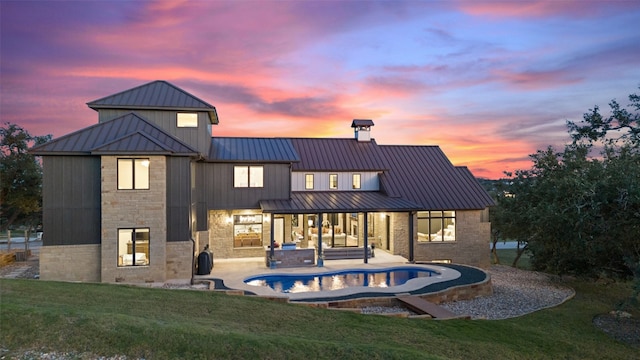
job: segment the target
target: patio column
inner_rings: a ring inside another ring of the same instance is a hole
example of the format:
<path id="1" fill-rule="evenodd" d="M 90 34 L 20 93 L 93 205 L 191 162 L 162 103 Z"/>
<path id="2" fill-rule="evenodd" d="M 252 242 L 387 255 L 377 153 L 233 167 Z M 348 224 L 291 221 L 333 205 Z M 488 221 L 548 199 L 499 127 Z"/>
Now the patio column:
<path id="1" fill-rule="evenodd" d="M 415 263 L 414 256 L 414 212 L 409 212 L 409 222 L 408 226 L 409 238 L 409 263 Z"/>
<path id="2" fill-rule="evenodd" d="M 275 241 L 274 240 L 274 224 L 273 213 L 269 213 L 270 219 L 270 268 L 275 270 L 276 266 L 275 254 L 274 245 Z"/>
<path id="3" fill-rule="evenodd" d="M 364 217 L 363 215 L 364 221 L 363 229 L 364 245 L 364 264 L 368 263 L 368 213 L 364 211 Z"/>
<path id="4" fill-rule="evenodd" d="M 318 217 L 316 223 L 316 227 L 318 236 L 317 253 L 317 265 L 318 267 L 322 267 L 324 266 L 323 262 L 324 256 L 323 257 L 322 236 L 322 218 L 323 214 L 322 213 L 318 213 Z"/>

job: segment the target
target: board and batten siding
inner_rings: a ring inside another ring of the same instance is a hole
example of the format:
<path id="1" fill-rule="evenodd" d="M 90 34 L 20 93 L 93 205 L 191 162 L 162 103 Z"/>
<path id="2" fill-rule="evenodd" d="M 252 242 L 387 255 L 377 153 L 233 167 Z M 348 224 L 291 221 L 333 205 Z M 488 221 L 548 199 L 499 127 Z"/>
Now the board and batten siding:
<path id="1" fill-rule="evenodd" d="M 197 163 L 196 168 L 196 190 L 198 194 L 195 200 L 198 212 L 197 219 L 198 223 L 206 219 L 205 214 L 200 213 L 204 210 L 260 209 L 259 200 L 289 199 L 291 178 L 290 164 L 228 163 Z M 235 165 L 250 166 L 263 166 L 263 188 L 234 188 L 234 169 Z M 199 223 L 198 229 L 202 228 Z"/>
<path id="2" fill-rule="evenodd" d="M 101 240 L 101 174 L 101 160 L 99 156 L 43 156 L 43 163 L 43 246 L 66 245 L 100 244 Z"/>
<path id="3" fill-rule="evenodd" d="M 187 241 L 190 239 L 189 214 L 191 202 L 191 170 L 190 172 L 191 165 L 190 158 L 186 157 L 166 157 L 167 183 L 167 242 L 178 241 Z"/>
<path id="4" fill-rule="evenodd" d="M 177 112 L 191 112 L 189 111 L 175 111 L 147 110 L 135 110 L 134 112 L 145 119 L 161 128 L 168 133 L 194 148 L 204 156 L 208 156 L 211 143 L 211 137 L 212 129 L 207 112 L 197 112 L 198 116 L 198 128 L 177 128 Z M 133 111 L 122 109 L 99 109 L 99 122 L 105 122 L 127 114 Z"/>
<path id="5" fill-rule="evenodd" d="M 292 191 L 375 191 L 379 191 L 379 172 L 310 172 L 296 171 L 292 173 Z M 329 189 L 329 174 L 338 174 L 338 189 Z M 314 189 L 305 189 L 305 180 L 307 174 L 314 174 Z M 361 174 L 361 189 L 353 189 L 352 184 L 353 174 Z"/>

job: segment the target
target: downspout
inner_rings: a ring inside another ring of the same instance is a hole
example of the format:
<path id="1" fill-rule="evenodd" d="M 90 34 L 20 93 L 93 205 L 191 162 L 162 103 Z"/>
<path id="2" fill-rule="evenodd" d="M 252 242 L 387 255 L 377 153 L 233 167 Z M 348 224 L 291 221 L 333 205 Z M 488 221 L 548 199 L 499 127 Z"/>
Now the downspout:
<path id="1" fill-rule="evenodd" d="M 414 212 L 409 212 L 409 243 L 409 263 L 415 263 L 414 256 Z"/>

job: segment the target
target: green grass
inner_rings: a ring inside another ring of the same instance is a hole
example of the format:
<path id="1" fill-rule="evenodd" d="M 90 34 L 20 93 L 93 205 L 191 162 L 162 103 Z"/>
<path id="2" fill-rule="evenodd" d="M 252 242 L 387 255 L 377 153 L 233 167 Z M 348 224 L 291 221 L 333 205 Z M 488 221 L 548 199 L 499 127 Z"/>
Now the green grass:
<path id="1" fill-rule="evenodd" d="M 630 359 L 638 357 L 638 350 L 613 340 L 590 323 L 594 315 L 611 311 L 619 300 L 630 294 L 630 285 L 621 283 L 598 285 L 576 280 L 569 284 L 577 290 L 576 298 L 561 306 L 514 319 L 496 321 L 480 320 L 458 320 L 442 321 L 406 319 L 348 313 L 273 302 L 255 297 L 229 296 L 221 293 L 200 291 L 155 289 L 105 284 L 88 284 L 0 279 L 0 347 L 16 352 L 29 349 L 47 351 L 89 353 L 107 356 L 119 354 L 150 359 L 206 359 L 218 358 L 247 359 L 511 359 Z M 639 316 L 637 307 L 631 311 Z"/>
<path id="2" fill-rule="evenodd" d="M 510 266 L 514 263 L 513 262 L 517 255 L 516 249 L 498 249 L 497 252 L 500 264 Z M 530 260 L 529 255 L 525 252 L 519 259 L 516 267 L 520 269 L 530 270 L 531 268 Z M 491 254 L 492 263 L 495 263 L 493 256 Z"/>

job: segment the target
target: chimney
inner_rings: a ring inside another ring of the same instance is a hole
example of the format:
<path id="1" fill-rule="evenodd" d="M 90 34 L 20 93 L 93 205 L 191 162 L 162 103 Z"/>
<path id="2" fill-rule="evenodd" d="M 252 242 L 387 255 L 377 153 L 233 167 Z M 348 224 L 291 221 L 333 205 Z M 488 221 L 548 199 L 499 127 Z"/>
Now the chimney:
<path id="1" fill-rule="evenodd" d="M 354 119 L 351 126 L 354 130 L 355 139 L 361 142 L 367 142 L 371 140 L 371 133 L 370 135 L 371 127 L 375 125 L 372 120 L 366 119 Z"/>

